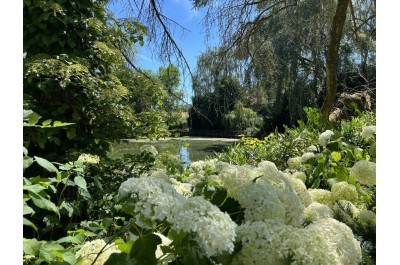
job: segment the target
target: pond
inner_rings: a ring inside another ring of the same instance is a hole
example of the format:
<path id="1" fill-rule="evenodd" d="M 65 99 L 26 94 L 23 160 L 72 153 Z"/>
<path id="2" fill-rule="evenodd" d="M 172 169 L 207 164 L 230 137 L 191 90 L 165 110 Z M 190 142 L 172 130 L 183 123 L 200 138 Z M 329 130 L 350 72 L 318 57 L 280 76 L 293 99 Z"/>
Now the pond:
<path id="1" fill-rule="evenodd" d="M 112 149 L 108 156 L 113 159 L 122 158 L 124 154 L 133 154 L 139 152 L 140 147 L 144 145 L 153 145 L 159 153 L 163 153 L 167 152 L 179 156 L 185 164 L 203 159 L 207 157 L 214 157 L 216 152 L 221 152 L 225 150 L 230 146 L 238 142 L 240 139 L 224 138 L 213 138 L 191 137 L 182 137 L 178 138 L 169 138 L 157 140 L 127 140 L 126 142 L 116 143 L 112 144 Z"/>

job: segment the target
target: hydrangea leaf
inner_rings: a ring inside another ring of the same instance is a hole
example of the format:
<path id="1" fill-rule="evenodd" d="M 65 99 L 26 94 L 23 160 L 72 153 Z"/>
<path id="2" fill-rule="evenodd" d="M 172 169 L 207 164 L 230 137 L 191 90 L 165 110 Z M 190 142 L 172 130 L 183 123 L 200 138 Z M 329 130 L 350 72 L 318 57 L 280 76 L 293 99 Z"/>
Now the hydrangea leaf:
<path id="1" fill-rule="evenodd" d="M 57 170 L 57 169 L 52 163 L 45 159 L 40 157 L 34 156 L 35 159 L 38 164 L 45 169 L 50 172 L 56 172 Z"/>
<path id="2" fill-rule="evenodd" d="M 144 265 L 146 264 L 150 265 L 151 264 L 155 264 L 157 263 L 157 259 L 155 255 L 155 252 L 157 248 L 157 245 L 161 244 L 162 242 L 161 238 L 154 234 L 150 233 L 142 236 L 137 239 L 134 243 L 131 250 L 130 255 L 131 257 L 136 259 L 139 263 Z M 186 263 L 189 264 L 191 263 Z"/>
<path id="3" fill-rule="evenodd" d="M 106 265 L 136 265 L 141 264 L 143 263 L 139 263 L 132 260 L 131 259 L 127 253 L 122 252 L 120 253 L 112 253 L 105 263 L 103 264 Z"/>

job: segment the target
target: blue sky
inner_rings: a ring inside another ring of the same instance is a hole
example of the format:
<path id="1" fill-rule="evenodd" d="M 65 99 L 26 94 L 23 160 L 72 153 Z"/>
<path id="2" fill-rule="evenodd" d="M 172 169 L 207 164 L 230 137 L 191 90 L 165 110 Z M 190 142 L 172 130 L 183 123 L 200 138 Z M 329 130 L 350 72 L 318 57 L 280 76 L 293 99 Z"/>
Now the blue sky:
<path id="1" fill-rule="evenodd" d="M 177 30 L 176 30 L 174 37 L 189 64 L 192 71 L 195 71 L 196 65 L 197 57 L 207 49 L 207 45 L 216 47 L 217 41 L 214 37 L 206 42 L 202 21 L 204 17 L 205 11 L 201 9 L 199 10 L 194 9 L 190 0 L 164 0 L 164 4 L 162 10 L 163 14 L 180 24 L 188 30 L 184 36 Z M 138 47 L 139 51 L 137 55 L 137 65 L 143 69 L 149 69 L 156 72 L 163 64 L 152 55 L 152 52 L 146 44 L 146 39 L 144 47 Z M 192 90 L 192 84 L 189 76 L 187 75 L 181 77 L 181 84 L 180 89 L 186 94 L 186 101 L 191 102 Z M 113 11 L 117 17 L 124 16 L 123 3 L 125 1 L 117 1 L 110 5 L 109 4 L 109 9 Z"/>

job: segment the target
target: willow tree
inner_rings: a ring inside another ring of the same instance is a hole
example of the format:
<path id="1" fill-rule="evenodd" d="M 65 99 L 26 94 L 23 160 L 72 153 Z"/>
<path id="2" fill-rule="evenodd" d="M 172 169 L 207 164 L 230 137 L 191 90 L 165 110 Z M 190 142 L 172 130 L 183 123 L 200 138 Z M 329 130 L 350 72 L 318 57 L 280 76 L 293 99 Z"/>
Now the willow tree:
<path id="1" fill-rule="evenodd" d="M 319 82 L 318 86 L 325 87 L 325 102 L 322 113 L 326 118 L 332 106 L 332 98 L 335 99 L 337 82 L 333 83 L 337 78 L 336 73 L 338 69 L 338 57 L 342 34 L 346 21 L 346 15 L 348 11 L 349 1 L 324 1 L 266 0 L 248 1 L 234 0 L 229 2 L 217 0 L 196 0 L 194 4 L 198 7 L 207 7 L 207 12 L 205 23 L 210 30 L 215 26 L 219 27 L 220 39 L 223 46 L 236 52 L 239 58 L 250 62 L 249 68 L 267 69 L 270 84 L 275 83 L 274 76 L 294 75 L 301 76 L 301 68 L 316 69 L 315 74 L 319 77 L 315 80 L 320 80 L 321 72 L 322 68 L 323 82 Z M 289 87 L 295 87 L 297 83 L 300 91 L 303 86 L 294 79 L 287 79 L 290 81 L 282 84 L 282 88 Z M 363 24 L 358 22 L 359 25 L 354 26 L 354 32 L 347 32 L 347 42 L 354 34 Z M 367 0 L 354 5 L 354 9 L 369 5 Z M 312 51 L 313 48 L 309 48 L 317 43 L 319 38 L 318 51 Z M 293 102 L 289 105 L 299 105 L 299 102 Z M 279 46 L 274 44 L 277 40 L 281 42 Z M 286 52 L 279 52 L 289 46 Z M 306 81 L 310 79 L 305 75 L 304 80 Z M 297 99 L 298 95 L 294 95 L 293 100 Z M 291 64 L 286 60 L 292 60 Z M 261 72 L 261 76 L 266 74 Z M 257 74 L 260 75 L 260 69 Z"/>

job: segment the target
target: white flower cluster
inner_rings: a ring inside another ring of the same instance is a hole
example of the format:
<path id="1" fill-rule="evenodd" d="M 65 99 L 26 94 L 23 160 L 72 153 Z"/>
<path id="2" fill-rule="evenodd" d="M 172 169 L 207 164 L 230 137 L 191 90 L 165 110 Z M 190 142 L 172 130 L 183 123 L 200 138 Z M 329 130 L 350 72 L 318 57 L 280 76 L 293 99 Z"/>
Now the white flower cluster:
<path id="1" fill-rule="evenodd" d="M 331 189 L 331 199 L 334 200 L 345 200 L 355 203 L 358 199 L 358 194 L 355 186 L 346 182 L 347 181 L 343 181 L 334 184 Z"/>
<path id="2" fill-rule="evenodd" d="M 242 241 L 243 249 L 235 256 L 232 264 L 236 265 L 243 264 L 305 264 L 309 265 L 352 264 L 357 264 L 361 257 L 360 247 L 358 242 L 354 238 L 350 229 L 346 226 L 330 218 L 321 220 L 305 228 L 299 228 L 288 225 L 284 225 L 280 220 L 268 220 L 244 224 L 238 227 L 238 239 Z M 323 230 L 332 230 L 339 229 L 333 233 L 328 233 Z M 341 242 L 346 239 L 351 242 Z M 343 231 L 344 235 L 340 235 Z M 343 248 L 340 244 L 344 244 Z"/>
<path id="3" fill-rule="evenodd" d="M 143 177 L 139 178 L 131 178 L 122 183 L 119 189 L 119 193 L 129 193 L 131 197 L 135 199 L 134 212 L 137 213 L 136 218 L 137 224 L 144 225 L 141 219 L 144 218 L 152 220 L 159 220 L 161 221 L 169 217 L 174 214 L 174 209 L 178 207 L 185 198 L 180 194 L 164 179 L 151 177 Z"/>
<path id="4" fill-rule="evenodd" d="M 361 211 L 358 216 L 358 222 L 365 227 L 376 227 L 376 217 L 375 213 L 369 210 L 363 210 L 365 211 Z"/>
<path id="5" fill-rule="evenodd" d="M 303 172 L 302 172 L 299 171 L 295 172 L 291 175 L 294 177 L 301 180 L 304 184 L 306 182 L 307 178 L 306 174 Z"/>
<path id="6" fill-rule="evenodd" d="M 368 140 L 372 138 L 373 138 L 376 133 L 376 126 L 366 126 L 362 128 L 361 136 L 364 140 Z"/>
<path id="7" fill-rule="evenodd" d="M 100 265 L 104 264 L 112 253 L 117 253 L 122 252 L 118 248 L 114 243 L 107 245 L 103 239 L 96 239 L 98 240 L 88 241 L 80 248 L 75 255 L 78 260 L 79 264 L 84 265 L 89 265 L 93 264 L 96 265 Z M 92 263 L 98 255 L 99 255 L 95 263 Z M 100 255 L 99 252 L 103 249 Z"/>
<path id="8" fill-rule="evenodd" d="M 289 169 L 294 169 L 300 166 L 302 162 L 302 157 L 300 157 L 296 156 L 298 157 L 293 157 L 288 159 L 287 164 Z"/>
<path id="9" fill-rule="evenodd" d="M 193 185 L 189 183 L 185 183 L 178 181 L 174 178 L 169 178 L 169 181 L 178 193 L 182 195 L 187 198 L 192 197 L 193 195 L 194 190 L 194 186 Z"/>
<path id="10" fill-rule="evenodd" d="M 308 152 L 317 152 L 318 150 L 316 146 L 312 145 L 306 148 L 307 153 Z"/>
<path id="11" fill-rule="evenodd" d="M 321 235 L 330 245 L 329 251 L 334 252 L 339 260 L 338 264 L 349 265 L 360 264 L 362 256 L 361 251 L 360 243 L 356 240 L 352 231 L 348 226 L 334 219 L 330 218 L 326 218 L 315 221 L 308 226 L 304 229 L 308 231 L 313 231 L 317 234 Z M 313 243 L 316 244 L 317 240 Z M 327 260 L 324 264 L 326 264 Z"/>
<path id="12" fill-rule="evenodd" d="M 333 218 L 333 213 L 332 209 L 328 206 L 317 202 L 312 202 L 305 210 L 305 220 L 308 221 L 314 221 L 318 220 L 322 218 Z"/>
<path id="13" fill-rule="evenodd" d="M 327 205 L 332 205 L 331 192 L 327 190 L 323 189 L 308 189 L 308 193 L 309 192 L 311 196 L 313 201 L 316 202 Z"/>
<path id="14" fill-rule="evenodd" d="M 253 166 L 246 165 L 242 166 L 236 166 L 228 165 L 221 169 L 219 176 L 224 186 L 231 197 L 237 199 L 240 188 L 250 182 L 258 176 Z"/>
<path id="15" fill-rule="evenodd" d="M 331 138 L 334 134 L 335 133 L 330 130 L 326 130 L 326 131 L 320 134 L 318 141 L 319 145 L 324 146 L 326 146 L 327 145 Z"/>
<path id="16" fill-rule="evenodd" d="M 312 198 L 306 187 L 304 183 L 301 179 L 297 178 L 294 176 L 289 174 L 285 174 L 285 176 L 290 182 L 294 188 L 298 197 L 299 197 L 304 206 L 306 207 L 312 202 Z"/>
<path id="17" fill-rule="evenodd" d="M 231 220 L 229 215 L 220 211 L 218 207 L 215 206 L 201 197 L 196 197 L 186 198 L 177 192 L 173 186 L 165 180 L 160 178 L 145 177 L 139 178 L 131 178 L 120 185 L 119 193 L 130 193 L 135 202 L 133 211 L 138 214 L 136 220 L 139 225 L 146 225 L 141 221 L 142 217 L 152 220 L 167 220 L 171 225 L 171 229 L 195 233 L 195 237 L 200 245 L 208 256 L 216 255 L 226 251 L 233 252 L 233 244 L 236 234 L 236 224 Z"/>
<path id="18" fill-rule="evenodd" d="M 361 161 L 356 162 L 350 170 L 350 176 L 354 177 L 354 179 L 358 181 L 362 184 L 369 186 L 375 185 L 376 183 L 376 164 L 373 162 L 363 160 L 359 160 Z"/>
<path id="19" fill-rule="evenodd" d="M 301 161 L 302 163 L 306 163 L 309 160 L 313 158 L 315 158 L 315 154 L 312 152 L 308 152 L 304 153 L 301 157 Z"/>
<path id="20" fill-rule="evenodd" d="M 158 151 L 157 150 L 154 146 L 150 145 L 145 145 L 141 146 L 139 150 L 140 152 L 144 152 L 145 151 L 150 153 L 154 156 L 157 156 L 158 155 Z"/>
<path id="21" fill-rule="evenodd" d="M 78 160 L 79 160 L 85 163 L 90 164 L 97 164 L 101 161 L 100 160 L 99 156 L 95 155 L 87 154 L 83 153 L 85 154 L 81 154 L 78 158 Z"/>
<path id="22" fill-rule="evenodd" d="M 197 233 L 196 234 L 196 240 L 209 257 L 219 254 L 226 251 L 230 253 L 232 252 L 234 247 L 233 243 L 236 236 L 236 229 L 237 225 L 233 222 L 228 214 L 220 211 L 218 207 L 205 200 L 201 197 L 192 197 L 184 201 L 184 202 L 171 218 L 170 221 L 172 225 L 171 229 Z"/>
<path id="23" fill-rule="evenodd" d="M 190 165 L 191 168 L 196 172 L 203 174 L 206 172 L 215 171 L 216 169 L 216 163 L 219 161 L 216 159 L 211 159 L 209 160 L 203 160 L 192 162 Z"/>
<path id="24" fill-rule="evenodd" d="M 254 182 L 250 182 L 238 189 L 237 199 L 240 204 L 245 210 L 245 221 L 258 221 L 268 219 L 281 219 L 286 224 L 290 224 L 294 226 L 302 226 L 304 206 L 295 191 L 295 189 L 281 172 L 277 175 L 263 176 L 259 178 Z"/>

